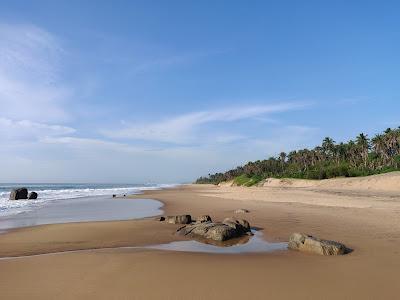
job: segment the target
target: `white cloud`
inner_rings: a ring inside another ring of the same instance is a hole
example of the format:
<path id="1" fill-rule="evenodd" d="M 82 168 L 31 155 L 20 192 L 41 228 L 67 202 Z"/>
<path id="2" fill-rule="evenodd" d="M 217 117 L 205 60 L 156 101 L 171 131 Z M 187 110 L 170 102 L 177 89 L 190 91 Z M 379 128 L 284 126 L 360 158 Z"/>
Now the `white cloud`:
<path id="1" fill-rule="evenodd" d="M 98 139 L 92 138 L 84 138 L 67 136 L 59 137 L 54 137 L 48 136 L 41 139 L 40 140 L 41 143 L 48 144 L 61 145 L 69 147 L 76 150 L 86 150 L 91 149 L 88 153 L 93 154 L 92 150 L 97 149 L 96 151 L 105 151 L 120 152 L 133 153 L 144 152 L 148 149 L 130 145 Z"/>
<path id="2" fill-rule="evenodd" d="M 247 139 L 245 143 L 238 143 L 233 146 L 229 144 L 220 144 L 214 143 L 191 146 L 179 146 L 159 148 L 143 147 L 126 143 L 109 141 L 100 139 L 57 135 L 43 137 L 37 142 L 27 143 L 23 145 L 6 143 L 0 150 L 0 163 L 8 172 L 0 173 L 0 181 L 11 181 L 24 182 L 28 181 L 89 182 L 145 182 L 149 181 L 166 182 L 185 182 L 190 181 L 201 175 L 205 175 L 211 172 L 224 171 L 251 160 L 266 158 L 270 155 L 276 155 L 281 151 L 287 151 L 301 147 L 307 144 L 314 144 L 316 129 L 300 126 L 285 126 L 270 131 L 267 137 L 256 139 Z M 18 170 L 35 170 L 35 172 L 26 172 L 22 173 Z M 63 129 L 58 132 L 63 133 Z"/>
<path id="3" fill-rule="evenodd" d="M 103 130 L 102 133 L 107 137 L 153 141 L 179 143 L 191 142 L 196 141 L 197 137 L 193 132 L 202 125 L 215 122 L 231 122 L 253 118 L 279 112 L 283 112 L 300 108 L 305 104 L 293 103 L 280 103 L 276 104 L 255 106 L 236 107 L 212 111 L 204 111 L 186 114 L 161 121 L 147 124 L 127 124 L 123 129 L 109 130 Z M 220 140 L 217 136 L 216 140 Z"/>
<path id="4" fill-rule="evenodd" d="M 58 136 L 71 134 L 75 132 L 75 129 L 65 126 L 48 124 L 35 122 L 28 120 L 21 120 L 17 121 L 10 119 L 4 118 L 0 118 L 0 137 L 4 141 L 10 139 L 15 139 L 15 138 L 23 140 L 26 139 L 36 139 L 47 136 Z"/>
<path id="5" fill-rule="evenodd" d="M 141 182 L 150 180 L 176 182 L 194 178 L 208 172 L 227 169 L 246 160 L 262 158 L 265 154 L 292 145 L 294 140 L 301 142 L 309 137 L 310 131 L 300 128 L 284 131 L 277 130 L 280 134 L 273 133 L 281 124 L 274 123 L 274 130 L 256 132 L 256 136 L 264 135 L 257 140 L 252 140 L 244 133 L 220 123 L 235 123 L 239 121 L 249 120 L 272 122 L 269 116 L 305 107 L 303 103 L 281 103 L 266 105 L 248 105 L 188 113 L 161 120 L 144 123 L 126 123 L 115 130 L 103 130 L 105 137 L 124 140 L 111 140 L 93 138 L 91 133 L 77 133 L 74 128 L 63 125 L 70 116 L 67 110 L 67 101 L 72 94 L 72 90 L 64 84 L 62 76 L 64 67 L 63 60 L 65 52 L 59 39 L 41 28 L 27 24 L 0 24 L 0 134 L 3 144 L 0 148 L 0 163 L 3 167 L 0 176 L 0 181 L 86 181 Z M 162 68 L 192 60 L 197 57 L 187 56 L 162 59 L 142 64 L 134 71 L 141 72 Z M 231 143 L 244 140 L 247 142 L 237 143 L 233 148 Z M 146 143 L 137 143 L 139 139 Z M 165 147 L 165 143 L 174 143 Z M 242 126 L 243 132 L 247 126 Z"/>
<path id="6" fill-rule="evenodd" d="M 65 99 L 71 94 L 71 90 L 62 84 L 60 76 L 61 60 L 64 50 L 61 48 L 60 43 L 55 37 L 46 31 L 38 27 L 27 24 L 0 24 L 0 117 L 23 120 L 24 119 L 38 121 L 56 121 L 64 120 L 67 116 L 63 106 Z"/>

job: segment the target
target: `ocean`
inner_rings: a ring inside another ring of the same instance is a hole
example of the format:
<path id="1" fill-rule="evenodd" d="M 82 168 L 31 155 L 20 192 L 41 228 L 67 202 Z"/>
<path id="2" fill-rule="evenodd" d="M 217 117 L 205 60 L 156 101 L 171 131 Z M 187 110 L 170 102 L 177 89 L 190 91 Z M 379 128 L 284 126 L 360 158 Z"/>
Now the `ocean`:
<path id="1" fill-rule="evenodd" d="M 127 194 L 137 194 L 145 190 L 151 190 L 175 186 L 172 184 L 49 184 L 45 183 L 37 184 L 21 184 L 7 183 L 5 184 L 0 184 L 0 217 L 13 215 L 39 208 L 40 207 L 55 201 L 82 198 L 86 197 L 103 196 L 115 194 L 120 195 Z M 18 188 L 21 187 L 27 187 L 29 192 L 34 191 L 38 193 L 38 199 L 34 200 L 23 200 L 13 201 L 9 200 L 10 191 L 14 188 Z"/>

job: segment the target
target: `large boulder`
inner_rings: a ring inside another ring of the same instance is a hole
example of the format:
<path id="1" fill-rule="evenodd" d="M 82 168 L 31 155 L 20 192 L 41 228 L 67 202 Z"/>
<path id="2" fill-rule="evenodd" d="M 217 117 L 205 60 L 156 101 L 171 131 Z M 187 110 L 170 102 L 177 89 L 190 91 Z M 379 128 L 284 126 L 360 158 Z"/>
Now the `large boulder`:
<path id="1" fill-rule="evenodd" d="M 347 249 L 345 245 L 334 241 L 329 240 L 325 240 L 314 237 L 310 235 L 299 233 L 293 233 L 289 239 L 288 248 L 294 250 L 308 252 L 323 255 L 342 255 L 346 253 Z"/>
<path id="2" fill-rule="evenodd" d="M 166 216 L 165 219 L 166 222 L 172 224 L 190 224 L 192 221 L 191 215 L 178 215 L 174 216 Z"/>
<path id="3" fill-rule="evenodd" d="M 12 200 L 27 199 L 28 197 L 28 192 L 27 188 L 20 188 L 16 189 L 13 189 L 10 194 L 10 198 L 8 199 Z"/>
<path id="4" fill-rule="evenodd" d="M 242 236 L 247 234 L 251 234 L 249 225 L 247 229 L 248 222 L 244 220 L 231 220 L 226 220 L 222 223 L 207 222 L 190 224 L 178 229 L 178 234 L 188 236 L 195 238 L 203 238 L 212 240 L 217 241 L 225 241 Z"/>
<path id="5" fill-rule="evenodd" d="M 37 199 L 38 198 L 38 194 L 35 192 L 30 192 L 28 198 L 29 199 Z"/>

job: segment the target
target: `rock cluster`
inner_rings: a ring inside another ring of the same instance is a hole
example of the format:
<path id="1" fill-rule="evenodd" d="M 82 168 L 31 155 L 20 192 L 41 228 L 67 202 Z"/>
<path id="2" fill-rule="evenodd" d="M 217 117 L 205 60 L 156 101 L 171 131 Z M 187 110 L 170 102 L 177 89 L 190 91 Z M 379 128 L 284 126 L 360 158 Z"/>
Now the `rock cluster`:
<path id="1" fill-rule="evenodd" d="M 223 222 L 213 222 L 209 215 L 202 215 L 193 220 L 191 215 L 178 215 L 174 216 L 159 217 L 155 220 L 164 221 L 173 224 L 183 224 L 185 225 L 177 229 L 177 234 L 200 240 L 207 243 L 215 243 L 224 242 L 247 235 L 252 235 L 249 222 L 243 219 L 235 218 L 233 217 L 224 219 Z M 351 251 L 343 244 L 334 241 L 321 239 L 302 233 L 293 233 L 289 239 L 288 248 L 294 250 L 322 255 L 342 255 L 350 252 Z"/>
<path id="2" fill-rule="evenodd" d="M 333 241 L 329 240 L 325 240 L 314 237 L 310 235 L 299 233 L 293 233 L 289 239 L 288 248 L 294 250 L 308 252 L 323 255 L 342 255 L 347 253 L 347 247 L 343 244 Z"/>
<path id="3" fill-rule="evenodd" d="M 38 194 L 35 192 L 30 192 L 28 195 L 28 189 L 26 188 L 16 188 L 18 189 L 14 189 L 10 192 L 10 196 L 9 199 L 12 200 L 21 200 L 32 199 L 30 200 L 36 199 L 38 198 Z"/>
<path id="4" fill-rule="evenodd" d="M 185 226 L 178 229 L 177 234 L 183 235 L 195 238 L 203 238 L 212 240 L 217 241 L 225 241 L 242 236 L 247 234 L 251 234 L 250 225 L 246 220 L 231 218 L 227 218 L 221 223 L 208 221 L 202 222 L 198 222 L 191 224 Z"/>

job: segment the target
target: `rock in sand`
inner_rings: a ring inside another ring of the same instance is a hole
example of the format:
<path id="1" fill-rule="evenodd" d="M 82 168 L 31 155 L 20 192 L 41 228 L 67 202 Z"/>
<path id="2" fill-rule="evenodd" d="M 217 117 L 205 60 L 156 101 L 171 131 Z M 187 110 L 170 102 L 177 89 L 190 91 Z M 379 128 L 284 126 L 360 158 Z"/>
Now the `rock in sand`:
<path id="1" fill-rule="evenodd" d="M 192 221 L 191 215 L 178 215 L 174 216 L 166 216 L 165 219 L 166 222 L 172 224 L 190 224 Z"/>
<path id="2" fill-rule="evenodd" d="M 225 241 L 242 236 L 247 234 L 251 234 L 250 229 L 249 223 L 245 220 L 229 218 L 230 219 L 225 219 L 223 223 L 206 222 L 187 225 L 178 229 L 177 233 L 179 234 L 196 238 L 196 237 L 208 239 L 216 241 Z"/>
<path id="3" fill-rule="evenodd" d="M 238 209 L 233 212 L 236 214 L 245 213 L 249 213 L 249 210 L 245 209 Z"/>
<path id="4" fill-rule="evenodd" d="M 346 254 L 347 250 L 346 245 L 333 241 L 329 240 L 325 240 L 314 237 L 310 235 L 299 233 L 294 233 L 290 236 L 288 245 L 289 249 L 307 252 L 323 255 L 341 255 Z"/>
<path id="5" fill-rule="evenodd" d="M 210 216 L 208 215 L 203 215 L 199 217 L 196 220 L 197 223 L 212 222 L 212 220 Z"/>

